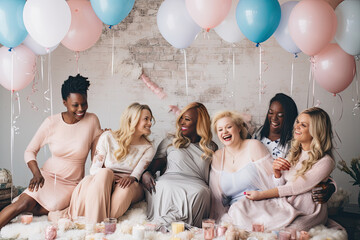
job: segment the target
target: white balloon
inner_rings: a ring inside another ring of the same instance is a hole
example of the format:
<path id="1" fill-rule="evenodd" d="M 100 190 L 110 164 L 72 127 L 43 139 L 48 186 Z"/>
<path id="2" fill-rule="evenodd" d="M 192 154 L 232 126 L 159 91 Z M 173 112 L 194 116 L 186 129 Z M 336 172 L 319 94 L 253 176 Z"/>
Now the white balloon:
<path id="1" fill-rule="evenodd" d="M 279 25 L 274 34 L 274 36 L 279 45 L 288 52 L 295 54 L 300 53 L 301 51 L 294 42 L 291 37 L 290 34 L 288 26 L 289 18 L 292 10 L 298 3 L 298 1 L 289 1 L 281 5 L 281 19 Z"/>
<path id="2" fill-rule="evenodd" d="M 24 24 L 26 29 L 33 39 L 42 46 L 48 48 L 52 47 L 60 43 L 67 33 L 70 27 L 71 21 L 71 14 L 70 9 L 68 5 L 65 0 L 28 0 L 24 6 L 23 15 Z"/>
<path id="3" fill-rule="evenodd" d="M 346 52 L 351 55 L 355 56 L 360 54 L 360 0 L 349 0 L 341 2 L 336 8 L 335 11 L 337 18 L 338 25 L 336 34 L 335 39 L 341 48 Z"/>
<path id="4" fill-rule="evenodd" d="M 241 31 L 237 23 L 236 16 L 236 10 L 239 0 L 232 0 L 232 5 L 230 10 L 228 14 L 224 20 L 218 26 L 214 28 L 215 32 L 224 40 L 227 42 L 232 43 L 239 42 L 245 38 L 245 37 Z"/>
<path id="5" fill-rule="evenodd" d="M 160 32 L 165 39 L 172 45 L 177 48 L 182 49 L 190 46 L 201 29 L 193 20 L 190 16 L 186 9 L 185 0 L 165 0 L 161 5 L 158 11 L 157 16 L 157 24 Z"/>
<path id="6" fill-rule="evenodd" d="M 28 35 L 22 43 L 26 46 L 37 55 L 44 55 L 48 53 L 48 51 L 51 52 L 57 48 L 59 44 L 56 44 L 54 47 L 48 48 L 42 46 L 38 43 L 28 34 Z"/>

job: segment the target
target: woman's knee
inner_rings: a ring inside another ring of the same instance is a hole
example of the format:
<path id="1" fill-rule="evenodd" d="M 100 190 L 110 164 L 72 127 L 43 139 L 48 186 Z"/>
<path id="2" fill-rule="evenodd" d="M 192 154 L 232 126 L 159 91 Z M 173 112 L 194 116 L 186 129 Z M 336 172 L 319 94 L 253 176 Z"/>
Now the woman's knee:
<path id="1" fill-rule="evenodd" d="M 112 170 L 107 168 L 103 168 L 101 169 L 96 173 L 94 177 L 94 181 L 99 181 L 103 183 L 104 182 L 110 182 L 112 183 L 114 176 L 114 174 Z"/>

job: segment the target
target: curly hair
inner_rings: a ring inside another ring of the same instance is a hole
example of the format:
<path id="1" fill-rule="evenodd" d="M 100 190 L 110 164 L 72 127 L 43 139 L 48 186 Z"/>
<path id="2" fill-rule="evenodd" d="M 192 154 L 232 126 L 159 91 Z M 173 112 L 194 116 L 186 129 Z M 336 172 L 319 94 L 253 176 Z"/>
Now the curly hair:
<path id="1" fill-rule="evenodd" d="M 285 146 L 287 142 L 291 140 L 292 139 L 292 135 L 293 125 L 296 118 L 298 114 L 297 106 L 292 98 L 282 93 L 277 93 L 270 101 L 269 105 L 269 109 L 271 108 L 270 107 L 273 102 L 277 102 L 281 104 L 284 110 L 284 118 L 283 125 L 281 129 L 280 138 L 280 144 L 281 146 Z M 262 129 L 260 132 L 261 138 L 270 136 L 269 135 L 270 127 L 269 119 L 268 121 L 268 116 L 267 114 Z"/>
<path id="2" fill-rule="evenodd" d="M 150 112 L 151 116 L 151 120 L 155 120 L 154 119 L 152 112 L 149 106 L 140 104 L 136 102 L 128 106 L 126 110 L 122 114 L 120 118 L 120 129 L 111 132 L 118 143 L 119 147 L 114 153 L 115 158 L 120 162 L 128 154 L 130 145 L 138 123 L 139 122 L 142 110 L 146 109 Z M 148 136 L 144 136 L 146 140 L 150 142 L 150 140 L 146 137 Z"/>
<path id="3" fill-rule="evenodd" d="M 217 133 L 217 122 L 221 119 L 226 117 L 230 117 L 231 118 L 233 123 L 239 128 L 240 132 L 240 138 L 243 140 L 247 138 L 248 132 L 246 125 L 241 115 L 241 114 L 238 113 L 234 111 L 224 111 L 217 113 L 214 117 L 212 121 L 212 127 L 215 133 Z"/>
<path id="4" fill-rule="evenodd" d="M 82 95 L 87 95 L 87 92 L 90 85 L 90 83 L 87 79 L 89 78 L 85 77 L 84 77 L 79 74 L 78 73 L 75 77 L 71 76 L 69 76 L 67 80 L 64 81 L 61 88 L 61 92 L 63 100 L 66 100 L 70 93 L 78 93 Z"/>
<path id="5" fill-rule="evenodd" d="M 196 127 L 196 131 L 198 136 L 200 136 L 200 141 L 199 143 L 200 147 L 204 153 L 201 155 L 202 159 L 210 159 L 214 152 L 211 148 L 212 143 L 211 122 L 209 114 L 206 108 L 203 104 L 197 102 L 193 102 L 188 105 L 184 108 L 183 108 L 176 121 L 176 127 L 177 127 L 175 135 L 173 142 L 173 146 L 177 148 L 184 148 L 188 146 L 191 142 L 189 138 L 183 135 L 181 129 L 180 120 L 184 113 L 190 109 L 197 109 L 198 117 Z"/>
<path id="6" fill-rule="evenodd" d="M 310 117 L 309 132 L 312 137 L 313 137 L 310 146 L 310 150 L 308 153 L 309 159 L 303 162 L 301 169 L 297 170 L 296 177 L 304 175 L 306 171 L 310 170 L 315 163 L 327 154 L 333 157 L 332 151 L 333 149 L 333 145 L 332 141 L 333 135 L 331 121 L 329 116 L 323 109 L 316 107 L 312 107 L 301 112 L 299 116 L 302 114 L 306 114 Z M 299 160 L 302 150 L 301 143 L 293 138 L 291 144 L 291 148 L 289 154 L 289 161 L 292 166 L 296 165 Z M 294 125 L 294 132 L 295 130 L 295 126 L 296 122 Z"/>

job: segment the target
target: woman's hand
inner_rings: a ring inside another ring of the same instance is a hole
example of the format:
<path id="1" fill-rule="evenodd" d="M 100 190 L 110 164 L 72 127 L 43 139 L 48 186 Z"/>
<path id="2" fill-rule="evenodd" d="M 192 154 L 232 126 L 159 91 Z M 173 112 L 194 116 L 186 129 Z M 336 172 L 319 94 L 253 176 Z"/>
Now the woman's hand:
<path id="1" fill-rule="evenodd" d="M 314 189 L 312 189 L 312 198 L 314 202 L 322 204 L 327 202 L 335 191 L 335 186 L 328 181 L 329 182 L 322 182 L 317 185 L 316 185 Z"/>
<path id="2" fill-rule="evenodd" d="M 275 178 L 280 178 L 281 176 L 281 171 L 288 170 L 289 170 L 291 166 L 289 162 L 286 159 L 282 158 L 278 158 L 274 160 L 273 165 L 273 169 Z"/>
<path id="3" fill-rule="evenodd" d="M 146 190 L 150 192 L 151 194 L 152 192 L 153 190 L 155 194 L 156 192 L 155 187 L 156 183 L 153 176 L 152 175 L 149 171 L 147 171 L 143 173 L 141 181 Z"/>
<path id="4" fill-rule="evenodd" d="M 246 191 L 248 192 L 244 192 L 244 193 L 248 199 L 256 201 L 258 200 L 262 200 L 263 199 L 260 191 Z"/>
<path id="5" fill-rule="evenodd" d="M 135 180 L 136 182 L 136 178 L 132 176 L 128 176 L 126 177 L 122 177 L 116 180 L 116 184 L 120 187 L 122 188 L 126 188 L 130 186 Z"/>
<path id="6" fill-rule="evenodd" d="M 35 174 L 32 179 L 31 179 L 28 187 L 31 192 L 36 191 L 38 191 L 39 187 L 42 188 L 44 184 L 45 180 L 41 173 L 40 172 L 36 174 Z"/>

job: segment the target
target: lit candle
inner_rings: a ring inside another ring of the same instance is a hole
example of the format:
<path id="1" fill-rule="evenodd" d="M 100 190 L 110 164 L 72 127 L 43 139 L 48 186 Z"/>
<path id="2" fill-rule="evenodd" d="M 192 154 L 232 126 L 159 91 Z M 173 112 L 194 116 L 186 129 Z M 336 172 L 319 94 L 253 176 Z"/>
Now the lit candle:
<path id="1" fill-rule="evenodd" d="M 32 222 L 33 218 L 33 214 L 31 213 L 25 213 L 21 215 L 21 223 L 24 224 L 30 224 Z"/>
<path id="2" fill-rule="evenodd" d="M 225 226 L 218 226 L 217 229 L 217 237 L 224 236 L 227 230 L 227 227 Z"/>
<path id="3" fill-rule="evenodd" d="M 177 234 L 184 231 L 184 222 L 172 222 L 172 232 L 173 234 Z"/>
<path id="4" fill-rule="evenodd" d="M 135 239 L 139 240 L 143 240 L 145 235 L 145 227 L 143 226 L 137 225 L 133 227 L 132 231 L 132 235 Z"/>
<path id="5" fill-rule="evenodd" d="M 78 216 L 78 217 L 74 219 L 74 223 L 77 229 L 85 229 L 86 223 L 85 225 L 86 220 L 85 222 L 85 217 L 83 216 Z"/>
<path id="6" fill-rule="evenodd" d="M 259 223 L 255 223 L 253 224 L 252 225 L 252 231 L 255 232 L 264 232 L 264 225 Z"/>
<path id="7" fill-rule="evenodd" d="M 211 219 L 207 219 L 202 221 L 202 226 L 204 233 L 204 239 L 207 240 L 211 240 L 215 237 L 215 233 L 214 229 L 215 225 L 215 220 Z"/>
<path id="8" fill-rule="evenodd" d="M 107 218 L 104 220 L 105 230 L 105 234 L 111 234 L 115 232 L 116 231 L 116 227 L 117 219 L 115 218 Z"/>
<path id="9" fill-rule="evenodd" d="M 291 236 L 291 233 L 287 231 L 280 231 L 279 234 L 279 240 L 290 240 Z"/>
<path id="10" fill-rule="evenodd" d="M 300 240 L 309 240 L 310 238 L 310 237 L 309 233 L 305 231 L 301 231 L 300 234 Z"/>

